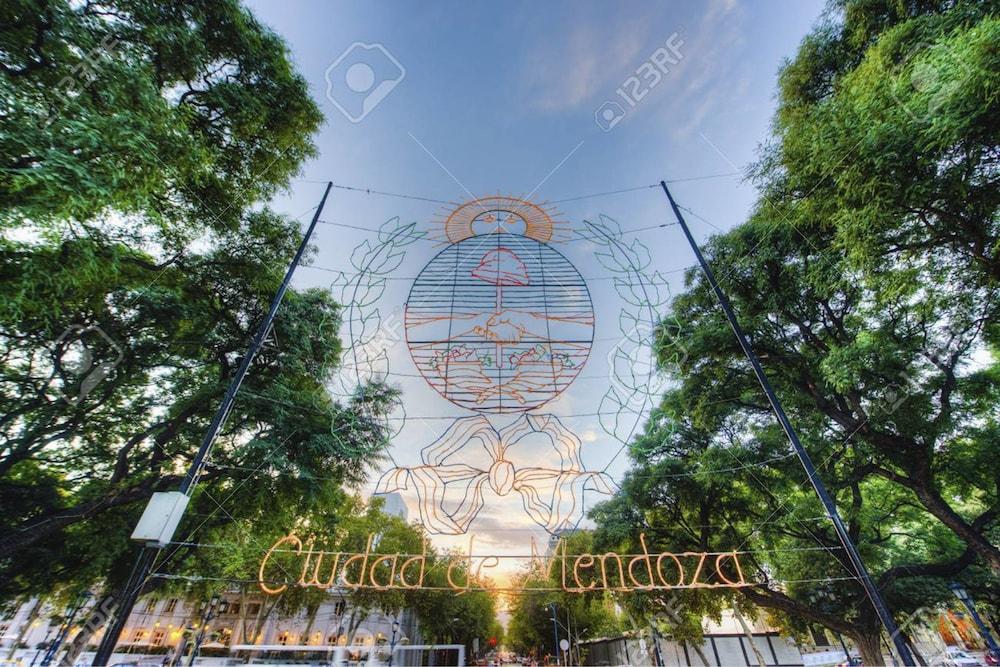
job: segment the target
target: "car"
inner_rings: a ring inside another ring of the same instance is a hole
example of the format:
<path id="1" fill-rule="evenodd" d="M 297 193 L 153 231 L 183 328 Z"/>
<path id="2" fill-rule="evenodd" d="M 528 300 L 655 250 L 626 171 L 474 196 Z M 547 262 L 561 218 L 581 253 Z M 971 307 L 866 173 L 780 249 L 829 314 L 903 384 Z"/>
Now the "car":
<path id="1" fill-rule="evenodd" d="M 980 667 L 980 662 L 964 650 L 954 646 L 947 646 L 943 662 L 946 667 Z"/>
<path id="2" fill-rule="evenodd" d="M 986 651 L 985 658 L 985 662 L 987 666 L 994 667 L 1000 665 L 1000 650 L 994 649 L 990 649 Z"/>
<path id="3" fill-rule="evenodd" d="M 851 656 L 845 661 L 840 663 L 835 667 L 863 667 L 863 661 L 861 657 L 857 656 Z"/>

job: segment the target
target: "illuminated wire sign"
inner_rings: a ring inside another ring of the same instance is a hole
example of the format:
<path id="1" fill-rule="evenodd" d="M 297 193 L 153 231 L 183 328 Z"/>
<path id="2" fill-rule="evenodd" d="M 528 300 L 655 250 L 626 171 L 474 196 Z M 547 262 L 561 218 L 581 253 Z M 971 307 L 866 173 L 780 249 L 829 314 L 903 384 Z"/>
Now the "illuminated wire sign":
<path id="1" fill-rule="evenodd" d="M 350 553 L 316 550 L 292 533 L 278 540 L 265 554 L 258 571 L 258 585 L 265 594 L 277 596 L 292 587 L 329 589 L 333 588 L 391 590 L 451 590 L 457 592 L 476 590 L 497 590 L 485 577 L 490 569 L 497 567 L 501 558 L 521 559 L 532 570 L 558 582 L 558 586 L 532 590 L 560 590 L 572 593 L 600 591 L 639 591 L 707 588 L 735 588 L 755 585 L 746 581 L 740 561 L 741 552 L 714 552 L 648 553 L 644 534 L 640 536 L 642 554 L 592 553 L 571 554 L 562 540 L 547 555 L 539 555 L 533 540 L 530 556 L 473 555 L 474 538 L 470 538 L 469 555 L 451 555 L 442 559 L 428 559 L 427 554 L 378 553 L 373 547 L 375 536 L 369 536 L 365 552 Z M 435 567 L 444 573 L 445 586 L 430 586 L 425 583 L 427 572 Z"/>
<path id="2" fill-rule="evenodd" d="M 581 457 L 581 441 L 554 416 L 537 411 L 569 387 L 587 362 L 594 340 L 594 310 L 587 284 L 570 261 L 550 244 L 560 239 L 560 224 L 537 203 L 498 195 L 465 202 L 450 212 L 441 223 L 443 249 L 425 265 L 411 286 L 405 309 L 405 336 L 410 355 L 421 376 L 440 396 L 476 415 L 456 419 L 437 440 L 422 448 L 420 465 L 393 467 L 380 478 L 375 493 L 414 491 L 422 524 L 432 534 L 465 534 L 490 497 L 518 496 L 529 519 L 552 534 L 576 526 L 582 517 L 586 490 L 611 495 L 615 484 L 604 471 L 587 469 Z M 559 461 L 541 467 L 539 452 L 518 443 L 535 434 L 547 439 Z M 509 416 L 503 427 L 490 421 L 492 416 Z"/>

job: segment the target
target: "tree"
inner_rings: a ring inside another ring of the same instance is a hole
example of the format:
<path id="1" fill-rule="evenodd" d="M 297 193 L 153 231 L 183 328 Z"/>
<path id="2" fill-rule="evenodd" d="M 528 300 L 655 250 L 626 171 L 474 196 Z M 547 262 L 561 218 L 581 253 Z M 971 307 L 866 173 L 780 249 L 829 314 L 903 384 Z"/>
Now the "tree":
<path id="1" fill-rule="evenodd" d="M 839 363 L 843 374 L 857 374 L 877 353 L 887 393 L 904 394 L 928 380 L 942 391 L 931 403 L 909 402 L 911 406 L 935 410 L 933 420 L 901 426 L 876 428 L 858 402 L 822 407 L 829 416 L 881 450 L 902 452 L 902 465 L 875 466 L 875 472 L 909 488 L 933 515 L 955 532 L 995 570 L 1000 570 L 1000 550 L 984 533 L 996 520 L 997 479 L 977 477 L 972 487 L 984 490 L 983 513 L 970 522 L 935 485 L 935 446 L 956 435 L 952 429 L 959 420 L 989 449 L 987 433 L 996 419 L 986 403 L 974 409 L 987 426 L 985 433 L 953 399 L 954 386 L 977 350 L 998 345 L 996 319 L 998 203 L 996 183 L 999 132 L 994 122 L 999 84 L 995 44 L 1000 33 L 996 3 L 945 3 L 843 2 L 804 42 L 796 57 L 782 72 L 775 138 L 756 172 L 765 192 L 754 218 L 762 224 L 784 225 L 829 255 L 843 254 L 849 263 L 837 266 L 865 285 L 858 304 L 870 311 L 891 309 L 908 347 L 890 364 L 891 349 L 877 350 L 880 340 L 862 336 L 849 345 L 835 344 L 826 363 L 830 374 Z M 992 392 L 990 373 L 980 373 L 978 389 L 965 382 L 966 400 L 983 401 Z M 921 340 L 920 331 L 905 332 L 909 314 L 916 312 L 929 340 Z M 948 319 L 941 329 L 956 338 L 945 343 L 930 311 Z M 966 445 L 952 440 L 951 452 Z M 962 305 L 945 313 L 947 302 Z M 877 382 L 877 373 L 862 380 Z M 974 474 L 967 459 L 965 474 Z M 963 307 L 977 315 L 964 317 Z"/>
<path id="2" fill-rule="evenodd" d="M 755 171 L 763 193 L 748 222 L 710 241 L 706 253 L 781 399 L 892 608 L 900 613 L 947 599 L 944 583 L 956 576 L 981 583 L 999 570 L 998 529 L 1000 479 L 995 475 L 997 406 L 996 155 L 996 7 L 989 3 L 899 3 L 837 2 L 782 72 L 776 134 Z M 707 283 L 693 274 L 661 321 L 660 362 L 678 380 L 631 449 L 635 467 L 616 498 L 595 510 L 599 538 L 617 544 L 644 530 L 662 549 L 764 549 L 748 555 L 763 586 L 740 590 L 748 602 L 770 608 L 786 626 L 801 632 L 809 621 L 854 637 L 869 665 L 881 661 L 876 619 L 859 586 L 832 582 L 830 572 L 854 574 L 828 524 L 814 522 L 824 514 L 805 482 Z"/>
<path id="3" fill-rule="evenodd" d="M 428 643 L 464 644 L 467 656 L 473 655 L 473 643 L 477 638 L 481 647 L 485 647 L 487 639 L 496 633 L 497 617 L 497 602 L 495 594 L 489 590 L 493 584 L 484 576 L 477 576 L 470 570 L 468 561 L 456 552 L 439 553 L 428 547 L 428 562 L 424 584 L 427 590 L 415 590 L 409 598 L 410 605 L 419 620 L 423 640 Z M 448 566 L 453 566 L 452 581 L 458 583 L 467 582 L 472 590 L 456 592 L 448 581 Z"/>
<path id="4" fill-rule="evenodd" d="M 784 223 L 797 226 L 830 226 L 835 232 L 834 244 L 860 267 L 878 274 L 885 257 L 907 259 L 931 252 L 961 264 L 965 270 L 962 284 L 996 284 L 1000 278 L 997 170 L 998 166 L 1000 58 L 995 45 L 1000 38 L 1000 18 L 996 2 L 910 2 L 841 0 L 833 4 L 829 17 L 805 39 L 795 58 L 781 73 L 775 138 L 757 174 L 771 197 L 780 201 L 829 202 L 822 217 L 793 213 Z"/>
<path id="5" fill-rule="evenodd" d="M 113 215 L 127 216 L 159 231 L 172 253 L 208 228 L 219 231 L 236 229 L 246 208 L 273 195 L 314 151 L 311 138 L 322 119 L 303 78 L 292 68 L 284 43 L 234 0 L 173 3 L 139 0 L 72 3 L 65 0 L 14 0 L 0 8 L 0 88 L 4 102 L 0 108 L 0 226 L 33 225 L 62 227 L 70 220 L 87 222 Z"/>
<path id="6" fill-rule="evenodd" d="M 543 571 L 534 563 L 515 579 L 511 598 L 510 617 L 507 640 L 511 648 L 520 653 L 557 655 L 560 650 L 556 644 L 552 618 L 554 613 L 560 626 L 559 637 L 567 638 L 566 626 L 573 628 L 571 643 L 575 647 L 579 641 L 594 637 L 611 636 L 623 630 L 625 626 L 614 610 L 615 602 L 624 603 L 624 598 L 616 600 L 610 592 L 574 593 L 561 591 L 560 574 L 554 569 Z M 579 531 L 563 537 L 566 554 L 592 553 L 594 548 L 593 535 L 588 531 Z"/>
<path id="7" fill-rule="evenodd" d="M 162 3 L 123 0 L 103 3 L 6 3 L 3 8 L 0 127 L 3 150 L 0 262 L 7 297 L 0 306 L 0 434 L 0 494 L 5 500 L 0 547 L 0 590 L 9 595 L 63 594 L 76 587 L 101 586 L 103 600 L 115 600 L 132 557 L 128 534 L 151 493 L 174 488 L 191 458 L 301 237 L 298 225 L 257 205 L 286 183 L 313 149 L 311 137 L 321 118 L 302 78 L 292 69 L 284 44 L 235 2 Z M 240 525 L 240 512 L 305 505 L 362 479 L 387 445 L 382 417 L 395 392 L 387 386 L 364 387 L 346 404 L 334 403 L 325 386 L 339 359 L 339 306 L 322 290 L 289 291 L 264 349 L 255 361 L 209 461 L 178 537 Z M 175 545 L 159 560 L 149 591 L 196 553 L 194 545 Z"/>
<path id="8" fill-rule="evenodd" d="M 2 228 L 32 242 L 2 240 L 3 268 L 10 296 L 4 303 L 3 444 L 0 450 L 0 476 L 14 495 L 25 494 L 32 476 L 44 476 L 48 490 L 33 488 L 24 513 L 9 515 L 0 556 L 4 571 L 14 553 L 28 565 L 38 562 L 29 546 L 51 538 L 72 520 L 147 497 L 156 471 L 175 462 L 165 449 L 135 457 L 152 439 L 155 449 L 167 441 L 190 446 L 259 313 L 297 241 L 297 229 L 267 211 L 247 212 L 248 206 L 282 186 L 312 149 L 310 137 L 321 119 L 301 77 L 291 69 L 283 43 L 236 3 L 192 3 L 174 7 L 151 2 L 68 3 L 5 3 L 0 76 L 5 102 L 0 111 L 0 140 L 6 160 L 0 181 Z M 313 350 L 303 347 L 316 371 L 327 372 L 336 354 L 335 306 L 314 293 L 305 308 L 328 328 Z M 76 376 L 67 361 L 75 355 L 95 356 L 94 370 L 118 364 L 86 405 L 58 402 L 59 391 L 78 391 L 96 375 Z M 147 397 L 148 382 L 160 372 L 170 373 L 181 389 L 172 404 L 166 391 Z M 142 487 L 122 483 L 124 477 L 149 462 Z M 31 471 L 43 451 L 70 444 L 56 458 Z M 245 281 L 229 281 L 228 268 L 245 269 Z M 200 374 L 196 366 L 205 358 L 217 364 Z M 184 245 L 195 240 L 207 251 L 193 252 Z M 315 400 L 320 376 L 306 402 L 316 408 Z M 90 341 L 74 334 L 89 329 Z"/>
<path id="9" fill-rule="evenodd" d="M 13 3 L 3 7 L 0 132 L 6 163 L 1 171 L 0 266 L 9 296 L 0 307 L 3 333 L 0 337 L 0 494 L 9 510 L 0 521 L 0 589 L 6 594 L 68 596 L 80 588 L 99 587 L 98 602 L 64 658 L 71 663 L 117 601 L 134 553 L 128 535 L 149 495 L 176 487 L 301 237 L 298 225 L 257 205 L 286 184 L 313 149 L 311 138 L 321 118 L 302 78 L 292 68 L 283 43 L 234 1 L 169 4 L 123 0 L 103 3 Z M 384 385 L 365 386 L 342 405 L 325 388 L 340 359 L 339 307 L 323 290 L 290 291 L 229 415 L 172 546 L 163 551 L 143 592 L 205 599 L 260 554 L 255 528 L 270 536 L 310 517 L 315 528 L 337 526 L 346 542 L 377 515 L 353 516 L 359 502 L 343 488 L 357 485 L 380 459 L 389 435 L 383 420 L 396 391 Z M 319 591 L 296 589 L 276 600 L 270 609 L 317 608 Z M 411 528 L 380 519 L 385 539 L 422 540 Z M 219 545 L 237 545 L 240 557 L 220 558 Z M 399 595 L 378 601 L 388 610 L 400 607 Z"/>

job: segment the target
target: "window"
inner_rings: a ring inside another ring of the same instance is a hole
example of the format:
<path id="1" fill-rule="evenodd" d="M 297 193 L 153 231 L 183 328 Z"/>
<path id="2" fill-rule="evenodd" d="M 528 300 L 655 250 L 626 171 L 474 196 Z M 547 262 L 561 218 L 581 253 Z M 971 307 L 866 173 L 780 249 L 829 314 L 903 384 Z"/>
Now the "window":
<path id="1" fill-rule="evenodd" d="M 159 647 L 163 645 L 163 641 L 166 633 L 162 630 L 154 630 L 151 641 L 151 645 L 154 647 Z"/>
<path id="2" fill-rule="evenodd" d="M 283 645 L 287 645 L 289 641 L 290 636 L 288 631 L 283 631 L 279 636 L 278 640 L 278 644 Z"/>
<path id="3" fill-rule="evenodd" d="M 133 637 L 133 643 L 139 643 L 145 640 L 147 636 L 147 632 L 144 628 L 140 628 L 135 630 Z"/>
<path id="4" fill-rule="evenodd" d="M 4 625 L 0 625 L 0 638 L 2 638 L 6 637 L 10 627 L 8 624 L 2 624 Z"/>
<path id="5" fill-rule="evenodd" d="M 154 612 L 158 602 L 155 598 L 147 600 L 144 609 L 144 613 L 150 613 Z"/>
<path id="6" fill-rule="evenodd" d="M 239 615 L 241 607 L 241 605 L 239 602 L 229 603 L 227 610 L 227 614 L 234 615 Z"/>
<path id="7" fill-rule="evenodd" d="M 334 612 L 333 612 L 335 616 L 342 616 L 346 609 L 346 603 L 344 600 L 340 600 L 335 604 L 334 608 Z"/>
<path id="8" fill-rule="evenodd" d="M 248 603 L 247 608 L 247 616 L 256 616 L 260 612 L 261 608 L 261 603 Z"/>
<path id="9" fill-rule="evenodd" d="M 173 613 L 175 610 L 178 603 L 178 599 L 174 598 L 170 598 L 166 603 L 163 610 L 164 613 Z"/>
<path id="10" fill-rule="evenodd" d="M 808 627 L 815 646 L 819 647 L 832 646 L 832 643 L 822 627 L 812 625 Z"/>

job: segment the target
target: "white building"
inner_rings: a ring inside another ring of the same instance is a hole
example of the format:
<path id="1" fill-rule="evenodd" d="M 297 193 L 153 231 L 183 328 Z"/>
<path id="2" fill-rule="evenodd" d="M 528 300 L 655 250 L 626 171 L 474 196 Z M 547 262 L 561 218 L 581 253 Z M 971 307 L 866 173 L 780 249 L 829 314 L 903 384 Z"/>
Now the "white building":
<path id="1" fill-rule="evenodd" d="M 237 585 L 221 596 L 223 611 L 206 623 L 200 656 L 266 659 L 273 652 L 252 650 L 240 646 L 302 647 L 301 653 L 321 652 L 332 646 L 369 647 L 385 643 L 419 643 L 419 630 L 414 616 L 408 609 L 394 617 L 377 610 L 357 609 L 351 605 L 348 591 L 332 588 L 313 615 L 303 609 L 293 614 L 280 614 L 276 598 L 257 591 L 242 592 Z M 112 663 L 144 657 L 149 664 L 161 664 L 189 651 L 195 639 L 202 631 L 202 602 L 146 597 L 137 602 L 121 635 Z M 0 617 L 0 665 L 9 660 L 25 666 L 40 664 L 45 656 L 45 647 L 59 636 L 61 624 L 51 618 L 66 616 L 65 609 L 40 602 L 34 597 Z M 78 613 L 62 644 L 63 650 L 74 637 L 96 603 L 92 597 Z M 398 494 L 386 494 L 384 512 L 407 518 L 406 504 Z M 88 649 L 78 658 L 78 664 L 88 664 L 103 634 L 101 630 L 90 639 Z M 400 623 L 393 638 L 393 622 Z"/>
<path id="2" fill-rule="evenodd" d="M 416 643 L 418 636 L 416 620 L 408 610 L 395 617 L 378 611 L 367 613 L 353 608 L 341 592 L 332 592 L 311 616 L 304 609 L 293 615 L 279 614 L 275 606 L 276 600 L 259 593 L 248 594 L 228 593 L 221 597 L 226 602 L 225 611 L 206 623 L 201 655 L 208 657 L 267 658 L 268 652 L 237 648 L 246 645 L 301 646 L 303 652 L 313 650 L 321 652 L 333 645 L 369 647 L 393 641 L 393 621 L 400 622 L 395 639 L 397 643 Z M 197 605 L 175 598 L 161 599 L 141 598 L 129 618 L 118 645 L 114 662 L 156 656 L 149 661 L 159 664 L 174 656 L 180 645 L 185 653 L 201 629 L 201 614 Z M 38 599 L 31 599 L 0 622 L 0 660 L 12 660 L 24 665 L 41 664 L 47 644 L 59 635 L 60 625 L 49 618 L 54 614 L 62 614 L 64 610 L 43 604 L 38 608 Z M 89 649 L 78 661 L 87 664 L 102 635 L 99 631 L 91 640 Z M 79 630 L 73 627 L 63 644 L 64 648 Z M 77 615 L 76 620 L 81 621 L 87 617 L 88 605 Z"/>

